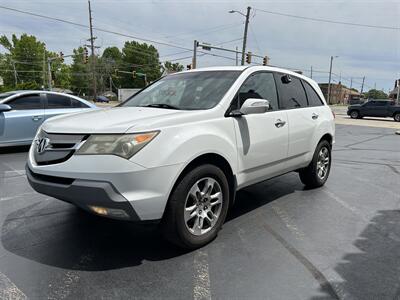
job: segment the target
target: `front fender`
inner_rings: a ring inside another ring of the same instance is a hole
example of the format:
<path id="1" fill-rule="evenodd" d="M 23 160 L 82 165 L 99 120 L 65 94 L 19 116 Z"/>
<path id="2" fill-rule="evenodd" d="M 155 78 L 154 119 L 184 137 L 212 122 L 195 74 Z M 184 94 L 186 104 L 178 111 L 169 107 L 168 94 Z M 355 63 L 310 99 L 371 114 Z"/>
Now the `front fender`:
<path id="1" fill-rule="evenodd" d="M 160 133 L 157 137 L 134 156 L 130 159 L 134 162 L 148 168 L 177 164 L 183 164 L 184 167 L 193 160 L 203 154 L 214 153 L 219 155 L 225 158 L 231 166 L 233 172 L 235 173 L 237 169 L 237 157 L 236 140 L 232 118 L 222 118 L 220 119 L 210 120 L 198 123 L 177 126 L 161 129 Z"/>

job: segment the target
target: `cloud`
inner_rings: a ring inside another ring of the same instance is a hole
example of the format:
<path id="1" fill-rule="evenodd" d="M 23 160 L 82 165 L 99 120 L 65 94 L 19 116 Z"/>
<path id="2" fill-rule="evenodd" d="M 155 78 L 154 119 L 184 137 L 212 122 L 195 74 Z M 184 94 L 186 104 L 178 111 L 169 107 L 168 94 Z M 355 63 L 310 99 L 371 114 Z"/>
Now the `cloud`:
<path id="1" fill-rule="evenodd" d="M 311 17 L 357 23 L 375 24 L 382 26 L 400 26 L 400 2 L 383 0 L 369 1 L 362 0 L 268 1 L 213 1 L 209 0 L 197 1 L 164 1 L 92 0 L 94 26 L 137 36 L 168 42 L 191 49 L 194 39 L 215 44 L 240 38 L 243 34 L 243 24 L 244 19 L 241 15 L 227 13 L 231 9 L 243 11 L 249 5 L 253 8 Z M 253 9 L 248 39 L 248 50 L 271 57 L 271 64 L 308 70 L 313 66 L 314 70 L 328 71 L 329 67 L 329 59 L 331 55 L 339 55 L 334 61 L 334 73 L 346 78 L 366 76 L 366 84 L 371 87 L 376 83 L 378 88 L 388 89 L 393 87 L 394 78 L 400 78 L 400 31 L 358 27 L 316 22 L 268 14 L 258 10 Z M 35 35 L 46 43 L 50 50 L 69 53 L 75 48 L 86 43 L 89 33 L 86 29 L 11 12 L 0 10 L 0 32 L 27 32 Z M 0 5 L 8 6 L 74 21 L 80 23 L 88 24 L 87 1 L 8 1 L 0 0 Z M 114 46 L 122 47 L 126 38 L 96 31 L 97 43 L 102 47 Z M 210 56 L 199 56 L 198 66 L 222 65 L 234 64 L 234 61 Z M 155 45 L 159 50 L 161 56 L 182 51 L 171 47 Z M 241 40 L 223 45 L 234 50 L 236 45 L 241 49 Z M 176 58 L 190 56 L 189 52 L 165 58 Z M 234 54 L 213 51 L 212 53 L 220 54 L 234 58 Z M 324 73 L 319 73 L 320 81 L 326 81 Z M 190 62 L 189 58 L 181 61 L 185 65 Z M 337 81 L 340 76 L 333 76 Z"/>

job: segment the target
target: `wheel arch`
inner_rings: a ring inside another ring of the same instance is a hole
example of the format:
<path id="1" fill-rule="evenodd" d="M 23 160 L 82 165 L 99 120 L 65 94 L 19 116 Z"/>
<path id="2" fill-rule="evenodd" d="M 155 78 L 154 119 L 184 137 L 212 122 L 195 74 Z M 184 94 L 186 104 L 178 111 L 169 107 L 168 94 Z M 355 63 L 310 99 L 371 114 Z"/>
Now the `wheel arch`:
<path id="1" fill-rule="evenodd" d="M 180 181 L 188 172 L 192 170 L 198 166 L 205 164 L 211 164 L 216 166 L 220 168 L 224 173 L 228 181 L 229 187 L 229 194 L 230 206 L 232 206 L 235 200 L 236 189 L 237 185 L 236 177 L 233 171 L 232 167 L 226 158 L 219 154 L 211 152 L 205 153 L 198 156 L 191 160 L 183 169 L 175 181 L 170 193 L 174 190 L 176 186 Z"/>

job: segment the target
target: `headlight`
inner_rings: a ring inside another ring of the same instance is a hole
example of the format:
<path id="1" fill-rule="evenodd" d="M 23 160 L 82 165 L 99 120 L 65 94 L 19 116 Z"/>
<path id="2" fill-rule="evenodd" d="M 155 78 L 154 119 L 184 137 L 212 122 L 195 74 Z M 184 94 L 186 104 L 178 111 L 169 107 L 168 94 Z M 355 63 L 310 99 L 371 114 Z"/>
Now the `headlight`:
<path id="1" fill-rule="evenodd" d="M 116 155 L 128 159 L 136 153 L 152 140 L 160 131 L 155 131 L 153 132 L 142 133 L 134 134 L 125 134 L 103 135 L 91 135 L 84 143 L 77 152 L 77 154 L 84 155 L 91 155 L 95 154 L 100 155 Z"/>

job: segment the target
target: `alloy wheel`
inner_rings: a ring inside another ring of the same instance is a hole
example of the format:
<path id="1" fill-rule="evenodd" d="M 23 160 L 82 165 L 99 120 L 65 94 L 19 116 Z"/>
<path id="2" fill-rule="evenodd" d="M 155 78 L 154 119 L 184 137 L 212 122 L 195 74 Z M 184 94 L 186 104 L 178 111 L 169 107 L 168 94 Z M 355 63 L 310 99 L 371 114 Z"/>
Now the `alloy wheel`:
<path id="1" fill-rule="evenodd" d="M 206 177 L 197 181 L 190 189 L 187 195 L 184 208 L 184 220 L 186 227 L 192 235 L 200 236 L 210 231 L 216 224 L 221 214 L 223 203 L 223 193 L 220 184 L 214 179 L 210 177 Z"/>
<path id="2" fill-rule="evenodd" d="M 330 165 L 330 158 L 329 149 L 326 147 L 322 147 L 319 152 L 318 156 L 317 165 L 317 174 L 320 179 L 320 180 L 324 180 L 328 173 Z"/>

